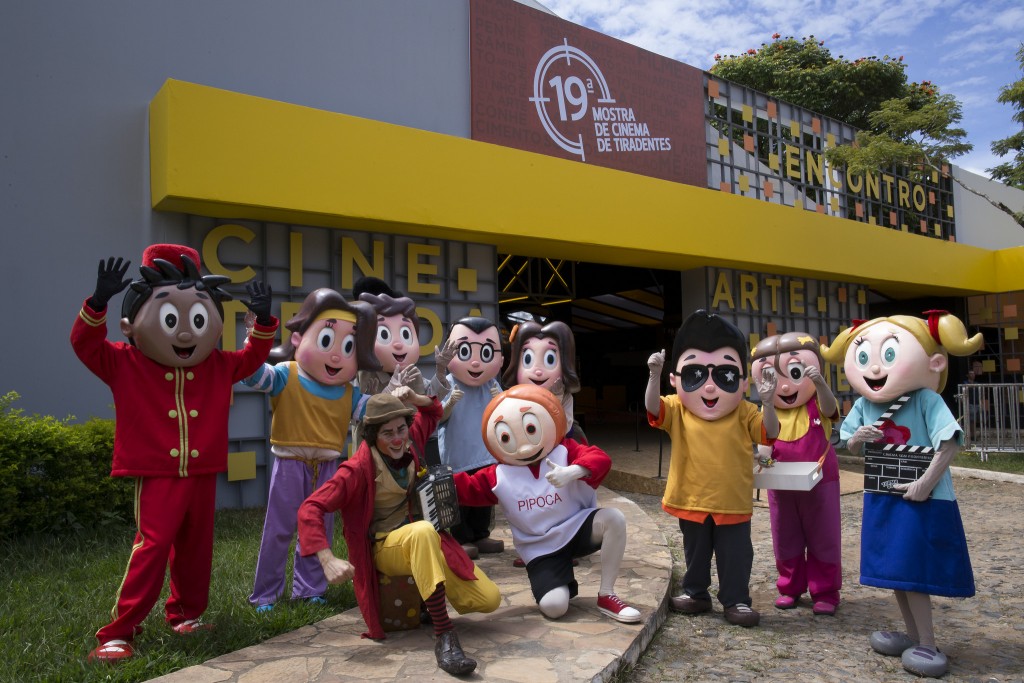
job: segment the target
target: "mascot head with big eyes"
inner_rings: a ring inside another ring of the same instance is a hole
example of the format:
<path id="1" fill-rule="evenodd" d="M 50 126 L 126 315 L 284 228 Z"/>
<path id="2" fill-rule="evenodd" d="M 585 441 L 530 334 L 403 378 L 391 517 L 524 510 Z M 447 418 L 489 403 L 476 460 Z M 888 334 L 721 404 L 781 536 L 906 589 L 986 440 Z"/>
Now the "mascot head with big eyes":
<path id="1" fill-rule="evenodd" d="M 901 315 L 883 317 L 860 323 L 840 333 L 830 346 L 821 345 L 821 354 L 828 362 L 843 363 L 849 385 L 861 396 L 873 403 L 892 402 L 911 391 L 925 388 L 940 393 L 946 384 L 948 369 L 948 354 L 966 356 L 980 349 L 985 342 L 980 332 L 970 338 L 961 319 L 944 311 L 929 311 L 927 319 Z"/>
<path id="2" fill-rule="evenodd" d="M 808 369 L 813 367 L 820 373 L 823 365 L 818 340 L 806 332 L 801 331 L 769 336 L 759 342 L 751 352 L 751 375 L 760 385 L 766 372 L 774 372 L 778 380 L 777 389 L 773 401 L 776 408 L 782 410 L 795 408 L 806 404 L 816 395 L 816 388 L 812 380 L 808 375 Z"/>
<path id="3" fill-rule="evenodd" d="M 520 384 L 496 395 L 485 409 L 482 421 L 482 437 L 489 452 L 499 463 L 516 466 L 527 466 L 541 462 L 564 438 L 567 428 L 567 422 L 560 400 L 546 389 L 535 385 Z"/>

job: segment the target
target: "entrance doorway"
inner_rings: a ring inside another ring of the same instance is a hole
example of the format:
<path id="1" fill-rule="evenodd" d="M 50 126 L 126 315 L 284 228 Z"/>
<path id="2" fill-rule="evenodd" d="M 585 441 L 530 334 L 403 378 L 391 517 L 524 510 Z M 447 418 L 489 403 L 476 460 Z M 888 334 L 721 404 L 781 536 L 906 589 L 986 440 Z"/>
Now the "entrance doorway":
<path id="1" fill-rule="evenodd" d="M 572 329 L 576 344 L 576 363 L 582 387 L 575 397 L 575 416 L 583 428 L 600 424 L 632 424 L 643 415 L 643 396 L 647 380 L 647 360 L 652 352 L 664 348 L 681 322 L 681 279 L 680 272 L 506 255 L 498 255 L 499 315 L 506 335 L 520 322 L 531 320 L 543 323 L 554 320 L 562 321 Z"/>

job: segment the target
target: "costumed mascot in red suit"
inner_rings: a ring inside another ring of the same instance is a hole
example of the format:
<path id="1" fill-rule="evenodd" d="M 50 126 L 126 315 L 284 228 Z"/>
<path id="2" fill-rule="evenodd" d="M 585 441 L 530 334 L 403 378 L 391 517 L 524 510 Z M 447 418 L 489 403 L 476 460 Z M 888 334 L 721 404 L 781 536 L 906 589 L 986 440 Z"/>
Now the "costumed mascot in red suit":
<path id="1" fill-rule="evenodd" d="M 162 243 L 145 249 L 139 281 L 124 279 L 130 264 L 119 257 L 100 261 L 94 294 L 85 301 L 72 329 L 71 343 L 79 359 L 112 390 L 116 415 L 112 477 L 134 477 L 137 533 L 126 571 L 111 613 L 111 622 L 97 631 L 99 646 L 90 653 L 89 660 L 117 661 L 133 656 L 132 640 L 159 597 L 170 562 L 170 596 L 165 606 L 166 621 L 176 633 L 185 634 L 210 627 L 199 620 L 207 606 L 212 562 L 213 532 L 217 474 L 227 470 L 228 416 L 233 384 L 253 373 L 267 359 L 278 323 L 270 314 L 271 291 L 264 283 L 249 283 L 247 307 L 256 314 L 255 326 L 242 351 L 217 350 L 224 324 L 222 302 L 232 298 L 219 287 L 231 280 L 225 276 L 199 275 L 199 254 L 190 247 Z M 125 288 L 120 326 L 129 343 L 107 341 L 106 303 Z"/>

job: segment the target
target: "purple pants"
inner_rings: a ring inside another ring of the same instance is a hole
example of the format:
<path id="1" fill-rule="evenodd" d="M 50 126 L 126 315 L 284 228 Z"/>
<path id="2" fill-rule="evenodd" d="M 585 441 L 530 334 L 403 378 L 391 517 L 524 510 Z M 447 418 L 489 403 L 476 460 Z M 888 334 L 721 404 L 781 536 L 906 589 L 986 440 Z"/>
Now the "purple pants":
<path id="1" fill-rule="evenodd" d="M 820 481 L 811 491 L 768 490 L 768 496 L 773 544 L 779 576 L 777 586 L 779 593 L 796 598 L 808 590 L 813 601 L 838 605 L 840 600 L 839 591 L 842 581 L 841 558 L 841 527 L 839 493 L 839 481 Z"/>
<path id="2" fill-rule="evenodd" d="M 284 592 L 286 567 L 289 548 L 297 529 L 297 512 L 303 501 L 316 489 L 331 478 L 338 468 L 339 460 L 319 461 L 314 476 L 314 467 L 301 460 L 275 458 L 270 485 L 265 521 L 257 563 L 254 588 L 249 600 L 253 605 L 274 604 Z M 295 539 L 295 548 L 292 593 L 293 599 L 321 596 L 326 592 L 327 582 L 317 556 L 301 557 L 299 541 Z M 324 520 L 327 539 L 333 537 L 333 514 L 325 514 Z"/>

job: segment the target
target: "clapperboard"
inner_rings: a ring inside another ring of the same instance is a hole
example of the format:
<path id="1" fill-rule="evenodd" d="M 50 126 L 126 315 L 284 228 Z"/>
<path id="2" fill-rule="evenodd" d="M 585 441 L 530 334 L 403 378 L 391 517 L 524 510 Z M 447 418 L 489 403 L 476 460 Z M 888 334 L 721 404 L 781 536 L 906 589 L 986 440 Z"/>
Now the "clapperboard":
<path id="1" fill-rule="evenodd" d="M 910 483 L 920 478 L 931 462 L 936 450 L 930 447 L 890 444 L 867 443 L 864 447 L 865 458 L 864 475 L 864 489 L 869 492 L 888 493 L 902 496 L 904 492 L 893 488 L 898 484 Z M 873 425 L 879 429 L 910 400 L 910 395 L 900 396 Z"/>

